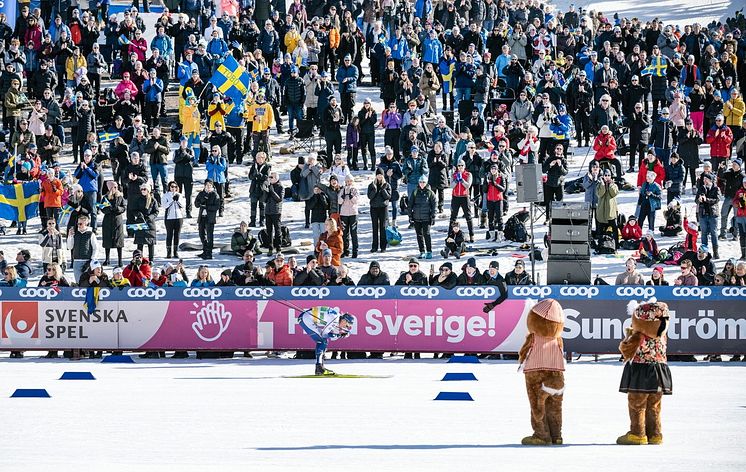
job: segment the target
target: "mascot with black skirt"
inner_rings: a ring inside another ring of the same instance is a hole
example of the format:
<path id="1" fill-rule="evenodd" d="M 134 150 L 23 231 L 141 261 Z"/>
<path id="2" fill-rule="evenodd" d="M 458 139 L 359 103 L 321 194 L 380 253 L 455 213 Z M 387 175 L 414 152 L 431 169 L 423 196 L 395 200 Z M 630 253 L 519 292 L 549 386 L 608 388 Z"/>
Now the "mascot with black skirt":
<path id="1" fill-rule="evenodd" d="M 627 393 L 630 419 L 630 431 L 617 439 L 617 444 L 628 445 L 662 444 L 661 407 L 662 396 L 672 394 L 672 377 L 667 362 L 667 331 L 669 319 L 668 304 L 653 299 L 640 304 L 632 300 L 628 305 L 628 313 L 632 318 L 631 327 L 627 328 L 625 339 L 621 342 L 619 347 L 625 362 L 620 388 L 620 392 Z"/>

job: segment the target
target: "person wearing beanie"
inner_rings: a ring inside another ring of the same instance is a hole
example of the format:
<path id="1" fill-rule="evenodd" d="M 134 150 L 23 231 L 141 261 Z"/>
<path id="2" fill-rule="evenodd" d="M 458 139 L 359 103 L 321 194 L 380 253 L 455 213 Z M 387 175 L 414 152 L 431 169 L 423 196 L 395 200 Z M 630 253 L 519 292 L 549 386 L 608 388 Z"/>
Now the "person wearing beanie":
<path id="1" fill-rule="evenodd" d="M 418 187 L 413 192 L 410 201 L 409 219 L 416 232 L 417 241 L 421 259 L 432 259 L 432 243 L 430 231 L 435 222 L 437 203 L 435 194 L 430 188 L 428 184 L 428 177 L 425 175 L 421 175 L 418 181 Z"/>
<path id="2" fill-rule="evenodd" d="M 710 159 L 715 170 L 720 169 L 722 163 L 730 157 L 731 150 L 731 146 L 733 142 L 733 132 L 725 123 L 724 117 L 721 113 L 715 117 L 714 124 L 707 133 L 705 141 L 710 145 Z"/>
<path id="3" fill-rule="evenodd" d="M 367 191 L 367 196 L 369 200 L 371 221 L 372 225 L 372 242 L 371 253 L 377 252 L 380 248 L 381 252 L 385 252 L 387 245 L 386 231 L 387 213 L 388 205 L 392 198 L 392 188 L 385 179 L 383 169 L 380 167 L 376 169 L 374 180 L 369 185 Z"/>
<path id="4" fill-rule="evenodd" d="M 415 285 L 428 286 L 428 279 L 424 273 L 420 269 L 419 261 L 414 257 L 410 259 L 408 264 L 409 270 L 401 273 L 394 285 Z"/>
<path id="5" fill-rule="evenodd" d="M 630 327 L 626 329 L 626 338 L 618 345 L 625 362 L 619 391 L 627 394 L 630 423 L 629 431 L 617 439 L 617 444 L 626 445 L 661 444 L 663 439 L 661 424 L 661 405 L 662 395 L 672 395 L 672 376 L 667 364 L 667 330 L 670 316 L 667 304 L 653 299 L 642 303 L 631 301 L 628 305 L 628 313 L 632 320 Z"/>
<path id="6" fill-rule="evenodd" d="M 507 285 L 505 280 L 499 271 L 499 265 L 498 261 L 494 260 L 489 263 L 489 267 L 483 274 L 486 285 L 494 286 L 498 288 L 499 294 L 495 300 L 484 304 L 483 312 L 488 313 L 507 299 Z"/>
<path id="7" fill-rule="evenodd" d="M 441 287 L 449 290 L 453 288 L 457 285 L 457 277 L 453 270 L 452 262 L 444 262 L 439 268 L 438 274 L 431 274 L 429 278 L 429 285 Z"/>
<path id="8" fill-rule="evenodd" d="M 738 190 L 742 186 L 742 182 L 745 176 L 741 159 L 734 158 L 731 162 L 730 168 L 726 169 L 724 166 L 717 170 L 717 181 L 721 188 L 724 198 L 720 211 L 720 227 L 719 240 L 726 240 L 726 231 L 730 232 L 735 240 L 736 234 L 735 217 L 730 223 L 728 219 L 730 212 L 734 207 L 733 202 Z"/>
<path id="9" fill-rule="evenodd" d="M 391 286 L 388 274 L 382 270 L 378 261 L 375 260 L 370 262 L 369 269 L 366 273 L 362 275 L 357 285 L 362 286 L 376 285 L 379 286 Z"/>
<path id="10" fill-rule="evenodd" d="M 682 194 L 686 194 L 686 187 L 687 175 L 691 185 L 691 192 L 694 193 L 696 186 L 696 172 L 700 165 L 699 146 L 703 143 L 703 139 L 700 133 L 695 128 L 694 123 L 692 119 L 686 118 L 684 128 L 678 135 L 678 141 L 677 152 L 682 159 L 685 170 L 682 189 Z"/>
<path id="11" fill-rule="evenodd" d="M 556 300 L 549 298 L 539 302 L 530 309 L 527 318 L 528 335 L 519 352 L 519 371 L 524 370 L 526 389 L 530 405 L 533 434 L 522 439 L 522 445 L 559 445 L 563 443 L 562 432 L 562 406 L 565 383 L 564 378 L 564 364 L 562 335 L 565 319 L 562 307 Z"/>
<path id="12" fill-rule="evenodd" d="M 311 254 L 306 257 L 306 266 L 298 273 L 297 273 L 293 280 L 293 286 L 324 286 L 325 278 L 324 274 L 319 267 L 318 260 L 314 254 Z"/>
<path id="13" fill-rule="evenodd" d="M 661 187 L 655 181 L 657 174 L 653 171 L 649 171 L 646 176 L 646 180 L 640 188 L 638 198 L 637 205 L 639 209 L 639 226 L 643 227 L 646 217 L 648 220 L 648 226 L 651 232 L 655 229 L 655 219 L 657 211 L 661 208 Z"/>
<path id="14" fill-rule="evenodd" d="M 659 286 L 668 286 L 669 284 L 663 277 L 664 270 L 663 266 L 657 266 L 653 268 L 650 280 L 646 282 L 646 285 Z"/>
<path id="15" fill-rule="evenodd" d="M 717 232 L 719 215 L 718 208 L 721 196 L 720 190 L 715 183 L 715 178 L 709 171 L 702 174 L 702 184 L 698 189 L 695 199 L 697 206 L 697 217 L 701 230 L 701 237 L 702 245 L 706 245 L 709 238 L 713 252 L 712 254 L 715 259 L 719 259 Z"/>
<path id="16" fill-rule="evenodd" d="M 485 280 L 482 274 L 478 269 L 475 257 L 470 257 L 462 267 L 462 273 L 458 277 L 458 286 L 477 285 L 485 285 Z"/>

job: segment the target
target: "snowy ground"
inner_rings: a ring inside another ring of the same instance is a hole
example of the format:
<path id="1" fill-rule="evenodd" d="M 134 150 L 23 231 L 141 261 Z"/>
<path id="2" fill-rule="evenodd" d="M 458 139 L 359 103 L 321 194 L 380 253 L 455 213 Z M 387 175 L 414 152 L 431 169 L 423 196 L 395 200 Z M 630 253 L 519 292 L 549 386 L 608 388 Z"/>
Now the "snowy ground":
<path id="1" fill-rule="evenodd" d="M 1 359 L 0 407 L 6 425 L 0 446 L 0 470 L 226 470 L 386 470 L 417 471 L 458 470 L 524 470 L 625 471 L 643 468 L 677 471 L 742 471 L 746 466 L 741 444 L 746 434 L 746 405 L 742 393 L 746 387 L 745 364 L 700 365 L 673 364 L 674 394 L 663 401 L 664 445 L 630 448 L 615 445 L 615 439 L 629 428 L 625 395 L 616 392 L 623 367 L 612 357 L 597 363 L 584 360 L 567 365 L 564 407 L 564 446 L 530 449 L 520 445 L 521 438 L 530 434 L 529 410 L 522 374 L 517 373 L 515 361 L 493 361 L 481 364 L 448 364 L 442 360 L 329 361 L 329 366 L 342 373 L 385 375 L 390 378 L 356 379 L 311 378 L 302 380 L 282 377 L 311 373 L 311 361 L 278 360 L 168 361 L 140 361 L 129 365 L 82 362 Z M 51 399 L 9 399 L 15 388 L 46 388 Z M 433 402 L 439 391 L 470 392 L 474 402 Z M 90 371 L 97 379 L 93 381 L 57 381 L 64 371 Z M 440 382 L 447 372 L 472 372 L 478 382 Z M 718 386 L 705 392 L 702 385 Z"/>
<path id="2" fill-rule="evenodd" d="M 419 255 L 414 229 L 408 229 L 406 217 L 399 216 L 397 223 L 403 235 L 403 243 L 397 247 L 390 247 L 385 254 L 376 254 L 374 259 L 368 252 L 371 246 L 371 228 L 366 191 L 374 173 L 354 172 L 356 185 L 361 193 L 359 222 L 360 248 L 358 260 L 347 258 L 342 261 L 349 266 L 351 276 L 356 282 L 367 270 L 371 260 L 378 260 L 393 282 L 406 267 L 406 262 L 410 257 Z M 231 235 L 241 220 L 249 221 L 250 203 L 248 196 L 248 167 L 234 165 L 230 168 L 231 188 L 234 198 L 226 203 L 225 218 L 220 218 L 215 230 L 216 247 L 230 242 Z M 294 245 L 300 252 L 298 259 L 302 266 L 311 248 L 312 231 L 304 229 L 303 203 L 286 202 L 283 208 L 283 223 L 289 226 Z M 33 258 L 32 262 L 40 266 L 41 249 L 37 244 L 38 218 L 30 223 L 28 236 L 16 236 L 11 228 L 8 235 L 0 238 L 0 249 L 5 250 L 6 258 L 11 262 L 19 249 L 30 249 Z M 617 256 L 592 256 L 592 277 L 599 275 L 613 281 L 614 277 L 623 270 L 624 261 L 633 251 L 620 251 Z M 277 136 L 273 128 L 271 135 L 273 146 L 273 168 L 281 171 L 281 180 L 285 186 L 290 186 L 289 172 L 296 165 L 298 154 L 283 155 L 279 153 L 280 147 L 287 144 L 287 135 Z M 486 253 L 472 252 L 468 254 L 478 256 L 478 265 L 481 270 L 486 269 L 490 260 L 497 259 L 503 273 L 511 270 L 516 259 L 527 257 L 528 251 L 518 251 L 518 243 L 500 249 L 497 258 L 481 257 Z M 444 242 L 451 206 L 446 202 L 446 213 L 437 219 L 432 231 L 434 259 L 430 262 L 437 268 L 443 261 L 439 254 Z M 575 154 L 569 160 L 570 172 L 566 179 L 581 177 L 588 163 L 588 148 L 571 147 Z M 221 271 L 239 263 L 238 258 L 218 255 L 217 250 L 211 265 L 212 277 L 217 280 Z M 369 97 L 379 114 L 384 107 L 377 90 L 366 86 L 360 88 L 357 98 L 357 108 L 362 107 L 363 98 Z M 155 263 L 158 268 L 165 263 L 165 231 L 162 216 L 158 220 L 158 243 Z M 627 215 L 634 213 L 637 197 L 637 192 L 622 192 L 618 198 L 620 211 Z M 196 218 L 184 221 L 181 240 L 199 244 Z M 724 259 L 741 256 L 737 242 L 725 241 L 720 244 L 721 261 L 716 266 L 721 269 Z M 197 252 L 181 251 L 181 255 L 187 268 L 188 276 L 193 277 L 202 260 L 196 257 Z M 642 2 L 627 1 L 613 4 L 621 13 L 630 16 L 624 9 L 634 4 L 641 10 L 636 16 L 647 18 Z M 485 230 L 476 230 L 474 249 L 490 249 L 493 245 L 485 240 Z M 535 226 L 537 244 L 543 249 L 542 239 L 547 229 L 542 216 Z M 700 5 L 692 0 L 686 0 L 679 11 L 681 21 L 695 21 L 682 13 Z M 195 196 L 206 176 L 205 168 L 195 169 Z M 667 248 L 683 238 L 661 238 L 656 232 L 656 238 L 660 248 Z M 537 282 L 546 282 L 546 262 L 536 264 Z M 731 13 L 735 5 L 727 1 L 713 3 L 713 8 L 721 8 L 723 12 Z M 689 194 L 682 197 L 690 215 L 695 213 L 694 197 Z M 125 265 L 134 249 L 133 240 L 127 239 L 125 249 Z M 512 195 L 509 215 L 529 205 L 517 204 Z M 382 130 L 377 137 L 376 148 L 380 153 L 384 150 Z M 68 152 L 62 160 L 66 170 L 74 170 Z M 566 195 L 565 201 L 583 201 L 584 194 Z M 709 148 L 703 145 L 699 153 L 704 157 L 709 155 Z M 663 225 L 663 214 L 658 211 L 656 226 Z M 144 15 L 148 23 L 155 21 L 157 14 Z M 641 272 L 647 278 L 653 270 L 641 267 Z M 265 255 L 256 259 L 262 266 L 269 258 Z M 637 173 L 626 178 L 635 185 Z M 430 264 L 422 264 L 421 270 L 428 273 Z M 32 279 L 32 286 L 40 275 L 40 268 Z M 169 176 L 173 176 L 173 166 L 169 165 Z M 446 201 L 450 202 L 450 192 L 446 190 Z M 669 270 L 664 276 L 669 280 L 672 276 Z M 328 183 L 328 172 L 322 180 Z M 283 117 L 286 130 L 288 117 Z M 260 228 L 253 228 L 253 234 L 257 233 Z M 465 231 L 463 216 L 460 220 Z M 477 217 L 474 221 L 476 229 L 478 222 Z M 406 187 L 401 184 L 400 191 Z M 516 189 L 513 181 L 511 188 Z M 564 0 L 558 4 L 564 6 Z"/>

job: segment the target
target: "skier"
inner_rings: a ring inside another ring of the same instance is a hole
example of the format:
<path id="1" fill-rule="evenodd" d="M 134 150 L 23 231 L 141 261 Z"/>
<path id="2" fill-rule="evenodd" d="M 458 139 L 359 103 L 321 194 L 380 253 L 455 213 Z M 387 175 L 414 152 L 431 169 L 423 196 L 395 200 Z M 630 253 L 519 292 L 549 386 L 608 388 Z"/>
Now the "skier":
<path id="1" fill-rule="evenodd" d="M 316 357 L 315 375 L 337 375 L 332 371 L 323 367 L 324 355 L 329 341 L 344 338 L 349 334 L 355 323 L 355 317 L 348 313 L 341 314 L 338 309 L 330 307 L 323 306 L 311 308 L 300 313 L 297 319 L 299 324 L 302 328 L 316 343 L 315 353 Z"/>

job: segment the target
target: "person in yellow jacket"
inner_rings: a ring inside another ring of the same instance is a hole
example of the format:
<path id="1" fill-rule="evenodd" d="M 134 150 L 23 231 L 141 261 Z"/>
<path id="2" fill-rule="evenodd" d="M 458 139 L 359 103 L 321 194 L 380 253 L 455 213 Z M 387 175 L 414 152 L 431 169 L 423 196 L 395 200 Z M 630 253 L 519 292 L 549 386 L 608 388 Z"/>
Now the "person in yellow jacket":
<path id="1" fill-rule="evenodd" d="M 235 105 L 232 103 L 227 104 L 222 101 L 222 97 L 217 92 L 212 96 L 212 100 L 207 109 L 208 121 L 208 127 L 210 131 L 214 131 L 216 123 L 220 122 L 223 128 L 225 129 L 225 122 L 224 117 L 232 110 Z"/>
<path id="2" fill-rule="evenodd" d="M 744 102 L 743 98 L 737 89 L 733 89 L 731 92 L 730 99 L 723 105 L 723 114 L 725 118 L 725 124 L 731 128 L 735 135 L 743 120 L 744 115 L 746 112 L 746 105 Z"/>
<path id="3" fill-rule="evenodd" d="M 180 110 L 180 116 L 183 126 L 182 133 L 187 139 L 187 146 L 192 148 L 194 156 L 193 159 L 195 166 L 199 161 L 201 145 L 200 133 L 201 129 L 201 118 L 197 103 L 197 98 L 191 91 L 191 89 L 187 89 L 187 95 L 186 102 Z"/>
<path id="4" fill-rule="evenodd" d="M 87 62 L 81 53 L 80 48 L 76 46 L 73 50 L 73 55 L 67 58 L 65 66 L 66 78 L 67 83 L 66 86 L 70 88 L 75 88 L 77 84 L 76 81 L 76 72 L 81 69 L 87 72 Z"/>
<path id="5" fill-rule="evenodd" d="M 298 45 L 302 40 L 300 35 L 295 24 L 291 24 L 289 29 L 284 37 L 284 43 L 286 47 L 287 53 L 292 54 L 294 50 L 298 47 Z"/>
<path id="6" fill-rule="evenodd" d="M 256 95 L 254 103 L 248 107 L 246 117 L 247 121 L 252 121 L 252 157 L 256 157 L 257 152 L 264 151 L 269 155 L 269 131 L 274 124 L 275 119 L 271 104 L 266 102 L 264 93 L 261 89 Z"/>

